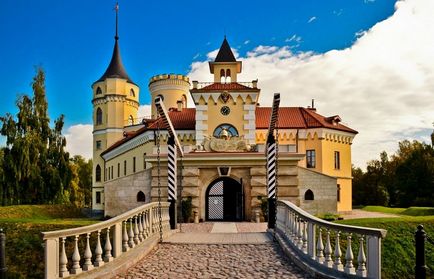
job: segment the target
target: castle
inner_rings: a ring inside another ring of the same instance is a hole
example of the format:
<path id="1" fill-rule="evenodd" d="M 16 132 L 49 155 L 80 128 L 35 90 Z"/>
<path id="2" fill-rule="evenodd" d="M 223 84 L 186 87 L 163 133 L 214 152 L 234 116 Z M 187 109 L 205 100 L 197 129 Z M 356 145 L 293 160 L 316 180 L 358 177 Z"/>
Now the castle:
<path id="1" fill-rule="evenodd" d="M 145 203 L 158 200 L 160 188 L 162 200 L 167 200 L 167 146 L 168 134 L 159 116 L 154 103 L 156 97 L 161 97 L 186 155 L 178 160 L 178 174 L 178 201 L 191 197 L 193 209 L 202 220 L 251 220 L 260 209 L 262 200 L 267 196 L 266 188 L 265 145 L 271 108 L 259 106 L 260 91 L 257 80 L 246 82 L 238 82 L 238 75 L 242 70 L 242 61 L 237 61 L 225 36 L 216 58 L 208 65 L 213 82 L 190 81 L 187 76 L 175 74 L 163 74 L 152 77 L 149 82 L 149 90 L 151 97 L 151 118 L 137 120 L 140 89 L 130 78 L 122 63 L 119 47 L 117 27 L 113 54 L 107 70 L 92 86 L 93 94 L 93 167 L 92 210 L 113 216 Z M 339 115 L 327 117 L 321 115 L 313 107 L 279 107 L 278 127 L 279 161 L 277 198 L 291 201 L 313 214 L 352 211 L 351 143 L 358 132 L 342 124 Z M 195 108 L 187 107 L 187 94 L 193 98 Z M 282 96 L 283 101 L 292 93 L 286 91 Z"/>

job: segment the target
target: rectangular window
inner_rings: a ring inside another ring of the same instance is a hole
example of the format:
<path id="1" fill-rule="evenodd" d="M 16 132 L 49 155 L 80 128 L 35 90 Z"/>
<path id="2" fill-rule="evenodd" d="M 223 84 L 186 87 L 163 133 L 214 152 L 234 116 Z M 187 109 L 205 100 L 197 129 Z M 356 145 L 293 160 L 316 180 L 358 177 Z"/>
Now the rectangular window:
<path id="1" fill-rule="evenodd" d="M 124 164 L 124 177 L 127 173 L 127 162 L 125 159 Z"/>
<path id="2" fill-rule="evenodd" d="M 109 166 L 108 168 L 108 180 L 112 179 L 111 178 L 111 171 Z"/>
<path id="3" fill-rule="evenodd" d="M 137 171 L 136 170 L 136 157 L 133 157 L 133 172 Z"/>
<path id="4" fill-rule="evenodd" d="M 146 153 L 144 153 L 143 156 L 143 169 L 146 169 Z"/>
<path id="5" fill-rule="evenodd" d="M 108 180 L 107 179 L 107 170 L 105 167 L 104 172 L 104 181 Z"/>
<path id="6" fill-rule="evenodd" d="M 306 153 L 306 158 L 307 168 L 315 168 L 316 158 L 315 150 L 307 150 Z"/>
<path id="7" fill-rule="evenodd" d="M 99 150 L 103 147 L 102 146 L 101 140 L 97 140 L 99 141 L 96 141 L 96 149 Z"/>
<path id="8" fill-rule="evenodd" d="M 340 184 L 337 184 L 337 202 L 340 202 L 340 198 L 341 190 Z"/>
<path id="9" fill-rule="evenodd" d="M 118 163 L 117 170 L 117 177 L 120 177 L 120 163 Z"/>
<path id="10" fill-rule="evenodd" d="M 340 169 L 340 155 L 339 151 L 335 151 L 334 154 L 334 165 L 335 169 L 338 169 L 336 170 Z"/>
<path id="11" fill-rule="evenodd" d="M 96 192 L 96 196 L 95 199 L 96 197 L 95 202 L 97 204 L 101 204 L 101 192 L 99 191 Z"/>
<path id="12" fill-rule="evenodd" d="M 111 165 L 111 179 L 115 178 L 114 177 L 113 165 L 112 167 Z"/>

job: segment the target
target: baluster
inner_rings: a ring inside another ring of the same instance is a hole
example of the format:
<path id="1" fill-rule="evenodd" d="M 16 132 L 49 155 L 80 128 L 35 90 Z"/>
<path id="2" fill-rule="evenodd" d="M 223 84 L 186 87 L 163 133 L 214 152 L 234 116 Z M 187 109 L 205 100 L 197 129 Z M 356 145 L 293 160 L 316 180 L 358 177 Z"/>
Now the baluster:
<path id="1" fill-rule="evenodd" d="M 351 232 L 347 237 L 347 248 L 345 257 L 346 263 L 345 261 L 345 266 L 344 271 L 349 274 L 356 274 L 355 271 L 355 269 L 353 265 L 353 258 L 354 258 L 352 249 L 351 240 L 352 237 Z"/>
<path id="2" fill-rule="evenodd" d="M 61 277 L 65 277 L 69 276 L 69 273 L 67 267 L 68 260 L 66 255 L 65 246 L 66 237 L 62 237 L 61 240 L 62 245 L 61 248 L 59 263 L 60 264 L 59 271 L 59 276 Z"/>
<path id="3" fill-rule="evenodd" d="M 110 227 L 108 227 L 106 231 L 106 240 L 104 249 L 105 251 L 104 261 L 106 262 L 110 262 L 114 260 L 113 259 L 111 252 L 112 250 L 112 246 L 110 240 Z"/>
<path id="4" fill-rule="evenodd" d="M 302 245 L 302 250 L 306 255 L 308 251 L 307 247 L 308 249 L 307 240 L 307 222 L 305 221 L 303 221 L 303 228 Z"/>
<path id="5" fill-rule="evenodd" d="M 95 267 L 99 267 L 104 265 L 104 261 L 102 259 L 102 249 L 100 239 L 101 230 L 98 230 L 97 235 L 97 242 L 95 250 L 95 258 L 94 265 Z"/>
<path id="6" fill-rule="evenodd" d="M 70 273 L 73 274 L 78 274 L 82 272 L 82 270 L 79 263 L 81 258 L 80 255 L 78 247 L 78 241 L 79 237 L 77 234 L 75 237 L 74 251 L 72 257 L 72 267 Z"/>
<path id="7" fill-rule="evenodd" d="M 363 235 L 361 236 L 360 237 L 360 244 L 358 256 L 358 266 L 356 274 L 357 276 L 366 277 L 367 275 L 366 262 L 366 258 L 364 250 L 364 239 Z"/>
<path id="8" fill-rule="evenodd" d="M 137 216 L 132 217 L 134 218 L 134 242 L 136 245 L 139 244 L 139 236 L 138 238 L 139 232 L 137 220 Z"/>
<path id="9" fill-rule="evenodd" d="M 330 239 L 330 231 L 331 230 L 327 229 L 326 238 L 326 242 L 325 251 L 324 249 L 325 258 L 324 265 L 330 268 L 333 267 L 333 263 L 331 255 L 332 251 L 332 249 Z"/>
<path id="10" fill-rule="evenodd" d="M 145 210 L 142 215 L 143 232 L 143 235 L 144 239 L 147 239 L 148 235 L 148 231 L 147 218 L 147 211 Z"/>
<path id="11" fill-rule="evenodd" d="M 138 238 L 139 236 L 139 242 L 142 242 L 144 239 L 143 233 L 142 218 L 142 213 L 139 213 L 138 216 L 138 221 L 139 219 L 138 225 L 139 233 Z"/>
<path id="12" fill-rule="evenodd" d="M 128 241 L 130 248 L 134 248 L 135 246 L 134 239 L 133 226 L 132 222 L 132 218 L 130 218 L 129 221 L 129 232 L 128 237 L 129 235 L 129 241 Z"/>
<path id="13" fill-rule="evenodd" d="M 340 271 L 343 271 L 343 266 L 341 260 L 341 258 L 342 254 L 340 246 L 340 231 L 337 231 L 336 233 L 336 237 L 334 255 L 335 259 L 334 261 L 333 268 Z"/>
<path id="14" fill-rule="evenodd" d="M 128 239 L 129 239 L 128 237 L 127 228 L 126 230 L 127 224 L 127 220 L 126 220 L 124 221 L 123 222 L 123 239 L 122 237 L 123 242 L 122 246 L 123 250 L 123 252 L 127 252 L 129 250 Z"/>
<path id="15" fill-rule="evenodd" d="M 324 255 L 323 250 L 324 252 L 324 247 L 322 237 L 322 228 L 319 228 L 319 233 L 317 243 L 317 250 L 316 261 L 321 264 L 325 263 L 324 262 Z"/>
<path id="16" fill-rule="evenodd" d="M 91 252 L 89 240 L 90 238 L 90 233 L 87 233 L 86 238 L 86 246 L 84 254 L 84 259 L 83 270 L 86 271 L 92 270 L 94 267 L 91 260 L 92 256 L 92 252 Z"/>
<path id="17" fill-rule="evenodd" d="M 298 222 L 298 231 L 297 235 L 298 240 L 297 247 L 300 249 L 302 249 L 303 243 L 303 219 L 302 221 L 299 217 Z"/>
<path id="18" fill-rule="evenodd" d="M 292 236 L 292 240 L 294 245 L 297 246 L 298 240 L 298 218 L 295 214 L 294 217 L 294 222 L 293 226 L 294 228 Z"/>

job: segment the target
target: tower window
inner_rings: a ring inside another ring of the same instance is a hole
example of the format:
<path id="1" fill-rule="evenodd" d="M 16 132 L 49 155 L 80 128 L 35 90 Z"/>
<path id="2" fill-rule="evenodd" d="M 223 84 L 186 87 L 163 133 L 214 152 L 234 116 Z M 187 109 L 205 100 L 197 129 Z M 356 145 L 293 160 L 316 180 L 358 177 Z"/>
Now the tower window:
<path id="1" fill-rule="evenodd" d="M 146 198 L 145 194 L 141 191 L 139 191 L 137 195 L 137 202 L 146 202 Z"/>
<path id="2" fill-rule="evenodd" d="M 315 150 L 307 150 L 306 153 L 306 162 L 307 168 L 315 168 L 316 158 Z"/>
<path id="3" fill-rule="evenodd" d="M 102 94 L 102 91 L 100 87 L 98 87 L 96 91 L 96 95 L 98 95 Z"/>
<path id="4" fill-rule="evenodd" d="M 120 177 L 120 163 L 118 163 L 117 170 L 117 177 Z"/>
<path id="5" fill-rule="evenodd" d="M 227 69 L 226 72 L 225 82 L 228 83 L 232 82 L 231 81 L 231 73 L 230 69 Z"/>
<path id="6" fill-rule="evenodd" d="M 96 182 L 100 182 L 101 180 L 101 167 L 98 165 L 97 164 L 95 171 L 95 178 Z"/>
<path id="7" fill-rule="evenodd" d="M 124 164 L 124 177 L 126 175 L 127 171 L 127 162 L 125 159 Z"/>
<path id="8" fill-rule="evenodd" d="M 160 94 L 161 95 L 157 95 L 157 98 L 160 98 L 162 102 L 163 100 L 164 102 L 164 96 Z"/>
<path id="9" fill-rule="evenodd" d="M 133 157 L 133 172 L 137 171 L 136 170 L 136 157 Z"/>
<path id="10" fill-rule="evenodd" d="M 220 77 L 221 83 L 224 83 L 225 79 L 225 71 L 226 70 L 222 69 L 220 71 Z"/>
<path id="11" fill-rule="evenodd" d="M 337 184 L 337 202 L 340 202 L 341 198 L 341 188 L 340 184 Z"/>
<path id="12" fill-rule="evenodd" d="M 98 191 L 96 193 L 95 199 L 95 203 L 97 204 L 101 204 L 101 193 L 102 192 Z"/>
<path id="13" fill-rule="evenodd" d="M 185 108 L 187 107 L 187 98 L 185 94 L 183 94 L 181 99 L 182 103 L 182 107 Z"/>
<path id="14" fill-rule="evenodd" d="M 133 125 L 134 123 L 134 119 L 132 115 L 131 114 L 128 118 L 128 125 Z"/>
<path id="15" fill-rule="evenodd" d="M 304 198 L 306 200 L 314 200 L 314 195 L 312 190 L 308 189 L 305 193 Z"/>
<path id="16" fill-rule="evenodd" d="M 335 151 L 334 154 L 334 168 L 337 170 L 341 169 L 340 168 L 340 153 L 339 151 Z"/>
<path id="17" fill-rule="evenodd" d="M 96 141 L 96 149 L 99 150 L 103 147 L 102 146 L 101 140 L 97 140 L 99 141 Z"/>
<path id="18" fill-rule="evenodd" d="M 133 89 L 130 90 L 130 95 L 131 97 L 135 97 L 135 93 Z"/>
<path id="19" fill-rule="evenodd" d="M 143 169 L 146 169 L 146 154 L 148 153 L 144 153 L 143 156 Z"/>
<path id="20" fill-rule="evenodd" d="M 112 167 L 111 165 L 111 179 L 115 178 L 114 177 L 113 165 Z"/>
<path id="21" fill-rule="evenodd" d="M 100 125 L 102 124 L 102 120 L 103 116 L 101 115 L 103 115 L 102 110 L 101 108 L 97 108 L 96 115 L 96 125 Z"/>

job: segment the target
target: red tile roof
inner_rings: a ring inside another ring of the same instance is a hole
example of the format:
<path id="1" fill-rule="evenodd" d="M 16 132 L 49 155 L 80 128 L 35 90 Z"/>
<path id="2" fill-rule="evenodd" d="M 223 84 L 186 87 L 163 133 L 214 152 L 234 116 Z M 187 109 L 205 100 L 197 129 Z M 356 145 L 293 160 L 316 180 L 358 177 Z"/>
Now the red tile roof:
<path id="1" fill-rule="evenodd" d="M 358 132 L 346 126 L 339 123 L 333 124 L 332 119 L 335 117 L 325 117 L 315 112 L 314 110 L 300 107 L 280 107 L 278 115 L 278 127 L 282 129 L 295 129 L 318 128 L 322 127 L 357 134 Z M 176 130 L 195 130 L 195 126 L 196 122 L 195 118 L 196 110 L 195 108 L 186 108 L 181 111 L 177 111 L 176 109 L 170 109 L 168 113 L 173 125 Z M 149 130 L 156 130 L 159 124 L 162 130 L 163 128 L 164 130 L 161 118 L 156 120 L 147 120 L 147 127 L 143 127 L 136 131 L 126 133 L 124 138 L 115 143 L 102 153 L 102 155 L 112 150 L 133 138 Z M 256 129 L 268 129 L 270 114 L 271 116 L 271 107 L 256 107 Z"/>

